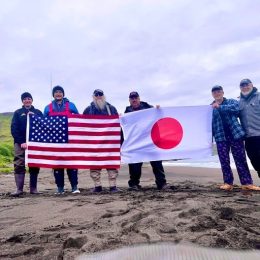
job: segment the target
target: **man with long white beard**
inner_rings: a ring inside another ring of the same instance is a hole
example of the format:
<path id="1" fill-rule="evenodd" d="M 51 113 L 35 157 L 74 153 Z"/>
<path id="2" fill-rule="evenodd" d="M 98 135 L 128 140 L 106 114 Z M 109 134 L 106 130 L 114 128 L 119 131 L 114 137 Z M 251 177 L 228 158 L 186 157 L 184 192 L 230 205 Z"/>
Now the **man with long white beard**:
<path id="1" fill-rule="evenodd" d="M 116 108 L 107 102 L 106 101 L 103 90 L 97 89 L 93 91 L 93 100 L 90 105 L 84 110 L 83 114 L 86 115 L 118 115 Z M 92 192 L 101 192 L 103 188 L 102 189 L 101 180 L 101 173 L 102 169 L 90 169 L 90 175 L 94 182 L 95 187 Z M 119 190 L 116 185 L 116 179 L 118 175 L 118 170 L 116 169 L 105 169 L 107 170 L 110 189 L 111 192 L 118 192 Z"/>
<path id="2" fill-rule="evenodd" d="M 246 151 L 249 158 L 254 168 L 257 172 L 260 179 L 260 94 L 255 86 L 254 87 L 250 79 L 243 79 L 240 83 L 240 89 L 241 91 L 239 104 L 240 114 L 240 120 L 243 127 L 246 133 L 245 144 Z"/>

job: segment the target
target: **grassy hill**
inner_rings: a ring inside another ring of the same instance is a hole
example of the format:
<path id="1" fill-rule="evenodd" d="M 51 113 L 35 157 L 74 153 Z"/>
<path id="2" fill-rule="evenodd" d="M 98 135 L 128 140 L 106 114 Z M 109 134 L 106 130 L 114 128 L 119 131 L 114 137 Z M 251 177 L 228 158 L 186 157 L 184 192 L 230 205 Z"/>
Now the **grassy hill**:
<path id="1" fill-rule="evenodd" d="M 13 157 L 13 139 L 10 132 L 10 126 L 13 113 L 0 113 L 0 173 L 3 172 L 11 172 L 13 167 L 12 165 Z"/>

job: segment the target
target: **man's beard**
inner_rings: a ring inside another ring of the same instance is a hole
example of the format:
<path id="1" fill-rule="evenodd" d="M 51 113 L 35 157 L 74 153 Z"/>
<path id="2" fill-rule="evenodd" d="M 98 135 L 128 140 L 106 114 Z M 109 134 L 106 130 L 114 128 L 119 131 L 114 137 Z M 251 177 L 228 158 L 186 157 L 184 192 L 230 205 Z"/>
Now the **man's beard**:
<path id="1" fill-rule="evenodd" d="M 241 93 L 245 96 L 249 95 L 252 91 L 254 89 L 252 89 L 248 91 L 242 91 L 241 89 Z"/>
<path id="2" fill-rule="evenodd" d="M 103 110 L 105 107 L 106 103 L 105 99 L 99 99 L 95 100 L 94 98 L 94 102 L 95 106 L 101 110 Z"/>

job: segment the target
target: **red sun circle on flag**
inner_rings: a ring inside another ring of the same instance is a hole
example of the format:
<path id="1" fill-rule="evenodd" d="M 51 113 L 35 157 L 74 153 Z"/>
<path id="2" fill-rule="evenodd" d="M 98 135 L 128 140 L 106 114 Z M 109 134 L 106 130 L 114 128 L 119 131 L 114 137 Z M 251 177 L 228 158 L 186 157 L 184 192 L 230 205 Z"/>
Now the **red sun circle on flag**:
<path id="1" fill-rule="evenodd" d="M 177 146 L 181 141 L 183 137 L 183 129 L 180 123 L 180 122 L 173 118 L 167 117 L 165 118 L 159 119 L 153 126 L 151 132 L 151 136 L 152 140 L 156 146 L 162 149 L 171 149 Z"/>

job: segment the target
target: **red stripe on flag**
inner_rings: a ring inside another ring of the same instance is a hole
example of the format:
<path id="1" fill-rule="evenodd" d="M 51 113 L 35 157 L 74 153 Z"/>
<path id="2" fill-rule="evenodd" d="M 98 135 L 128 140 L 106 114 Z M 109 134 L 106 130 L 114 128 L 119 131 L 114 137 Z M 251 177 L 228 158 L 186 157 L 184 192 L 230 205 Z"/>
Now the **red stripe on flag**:
<path id="1" fill-rule="evenodd" d="M 103 115 L 88 115 L 72 114 L 74 115 L 70 115 L 69 114 L 68 119 L 72 118 L 87 119 L 105 119 L 104 122 L 107 120 L 114 119 L 119 119 L 119 116 L 117 115 L 109 115 L 111 116 Z"/>
<path id="2" fill-rule="evenodd" d="M 69 135 L 73 135 L 86 136 L 113 136 L 118 135 L 116 136 L 120 135 L 120 131 L 116 131 L 102 132 L 93 132 L 77 131 L 68 131 Z"/>
<path id="3" fill-rule="evenodd" d="M 121 142 L 121 140 L 69 140 L 69 143 L 84 144 L 120 144 Z"/>
<path id="4" fill-rule="evenodd" d="M 71 161 L 75 160 L 90 161 L 103 161 L 116 160 L 120 160 L 120 156 L 107 156 L 103 157 L 89 156 L 58 156 L 42 155 L 38 155 L 30 154 L 29 153 L 28 158 L 35 159 L 49 160 L 62 161 Z"/>
<path id="5" fill-rule="evenodd" d="M 118 123 L 102 123 L 98 124 L 94 123 L 87 123 L 73 122 L 69 122 L 69 127 L 80 127 L 97 128 L 101 128 L 116 127 L 120 127 L 120 124 Z"/>

